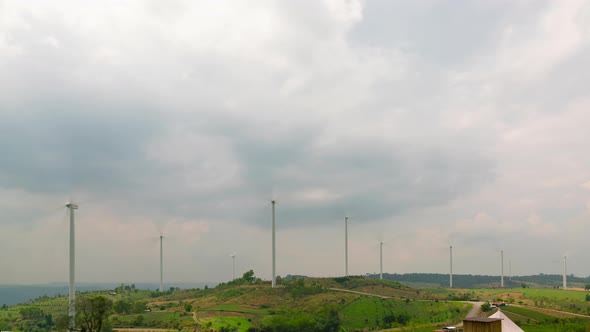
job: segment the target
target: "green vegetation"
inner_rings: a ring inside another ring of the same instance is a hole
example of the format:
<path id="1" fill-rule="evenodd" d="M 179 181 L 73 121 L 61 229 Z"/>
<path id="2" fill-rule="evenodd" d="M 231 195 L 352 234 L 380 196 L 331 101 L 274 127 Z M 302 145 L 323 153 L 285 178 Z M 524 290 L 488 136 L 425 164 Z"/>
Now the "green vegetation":
<path id="1" fill-rule="evenodd" d="M 503 301 L 513 304 L 503 308 L 504 313 L 527 331 L 586 331 L 589 319 L 548 309 L 557 309 L 570 312 L 582 312 L 588 308 L 587 293 L 583 291 L 525 288 L 501 289 L 453 289 L 437 288 L 415 289 L 394 281 L 383 281 L 357 276 L 330 278 L 291 277 L 280 279 L 280 287 L 272 289 L 270 284 L 256 277 L 253 271 L 248 271 L 240 278 L 213 288 L 182 290 L 172 288 L 164 292 L 137 290 L 134 285 L 121 285 L 113 290 L 78 294 L 77 326 L 85 331 L 110 331 L 114 328 L 158 328 L 179 331 L 241 331 L 245 332 L 298 331 L 362 331 L 394 328 L 400 331 L 431 331 L 442 326 L 458 324 L 465 316 L 472 305 L 466 301 L 473 299 L 484 301 Z M 66 297 L 49 297 L 43 296 L 27 304 L 0 307 L 0 330 L 43 332 L 48 331 L 64 331 L 68 325 Z"/>
<path id="2" fill-rule="evenodd" d="M 343 325 L 350 328 L 359 329 L 366 327 L 383 329 L 394 327 L 414 326 L 438 324 L 440 325 L 457 323 L 466 315 L 471 306 L 471 304 L 451 302 L 419 301 L 371 298 L 362 298 L 344 308 L 341 312 L 343 319 Z"/>

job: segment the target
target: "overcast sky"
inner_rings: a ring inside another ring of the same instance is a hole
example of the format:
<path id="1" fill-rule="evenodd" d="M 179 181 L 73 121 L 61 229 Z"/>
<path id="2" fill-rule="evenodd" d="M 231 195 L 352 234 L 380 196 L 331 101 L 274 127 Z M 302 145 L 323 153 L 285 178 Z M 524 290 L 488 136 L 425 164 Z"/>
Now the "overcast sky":
<path id="1" fill-rule="evenodd" d="M 158 281 L 159 275 L 159 234 L 164 233 L 165 279 L 169 281 L 226 281 L 231 278 L 231 252 L 237 252 L 236 267 L 239 273 L 250 268 L 267 280 L 271 274 L 271 199 L 277 199 L 277 274 L 344 275 L 344 215 L 349 215 L 349 268 L 352 275 L 379 271 L 379 241 L 383 241 L 385 273 L 429 272 L 448 273 L 448 245 L 454 245 L 454 273 L 500 275 L 500 249 L 514 274 L 561 273 L 560 259 L 567 254 L 570 273 L 589 276 L 590 163 L 590 1 L 496 1 L 309 0 L 305 1 L 38 1 L 0 0 L 0 284 L 67 281 L 69 221 L 64 204 L 71 199 L 81 203 L 76 213 L 77 279 L 83 282 L 105 281 L 122 282 Z"/>

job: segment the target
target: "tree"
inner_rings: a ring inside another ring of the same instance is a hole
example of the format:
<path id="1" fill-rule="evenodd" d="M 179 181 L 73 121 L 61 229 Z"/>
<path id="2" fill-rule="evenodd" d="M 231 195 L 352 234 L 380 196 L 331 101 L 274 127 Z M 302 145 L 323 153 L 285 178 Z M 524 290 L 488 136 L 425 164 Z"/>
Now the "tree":
<path id="1" fill-rule="evenodd" d="M 124 300 L 119 300 L 115 302 L 113 306 L 114 311 L 119 314 L 123 314 L 123 313 L 127 314 L 131 313 L 131 303 L 128 302 Z"/>
<path id="2" fill-rule="evenodd" d="M 103 332 L 103 326 L 105 321 L 108 317 L 112 310 L 112 306 L 113 304 L 111 300 L 103 296 L 98 296 L 91 298 L 79 298 L 77 305 L 77 317 L 78 325 L 82 332 Z"/>
<path id="3" fill-rule="evenodd" d="M 39 319 L 43 318 L 44 315 L 43 310 L 37 307 L 26 307 L 21 309 L 20 308 L 19 312 L 23 319 Z"/>
<path id="4" fill-rule="evenodd" d="M 142 326 L 142 325 L 144 321 L 144 316 L 142 315 L 138 315 L 135 320 L 133 324 L 135 325 L 133 326 Z"/>
<path id="5" fill-rule="evenodd" d="M 192 304 L 190 302 L 186 302 L 185 304 L 184 302 L 184 310 L 187 312 L 191 312 L 192 308 Z"/>
<path id="6" fill-rule="evenodd" d="M 147 301 L 135 301 L 133 305 L 133 312 L 136 313 L 140 313 L 144 312 L 147 308 Z"/>
<path id="7" fill-rule="evenodd" d="M 245 282 L 249 283 L 253 283 L 255 280 L 254 270 L 250 270 L 244 273 L 242 278 Z"/>
<path id="8" fill-rule="evenodd" d="M 585 291 L 586 291 L 590 290 L 590 284 L 586 284 L 585 287 Z"/>

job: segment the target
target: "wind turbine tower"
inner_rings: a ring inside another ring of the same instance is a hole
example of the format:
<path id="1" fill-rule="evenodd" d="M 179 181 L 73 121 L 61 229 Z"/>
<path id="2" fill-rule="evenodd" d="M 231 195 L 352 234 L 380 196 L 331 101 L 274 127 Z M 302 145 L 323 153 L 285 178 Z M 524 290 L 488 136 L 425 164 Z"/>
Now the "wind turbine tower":
<path id="1" fill-rule="evenodd" d="M 235 261 L 236 253 L 234 253 L 230 255 L 232 258 L 232 281 L 235 280 Z"/>
<path id="2" fill-rule="evenodd" d="M 69 209 L 70 215 L 70 247 L 69 278 L 69 309 L 68 313 L 69 321 L 69 330 L 74 332 L 75 328 L 75 235 L 74 214 L 74 210 L 78 209 L 78 205 L 70 202 L 65 205 Z"/>
<path id="3" fill-rule="evenodd" d="M 563 289 L 566 290 L 567 288 L 567 256 L 564 256 L 564 265 L 563 282 Z"/>
<path id="4" fill-rule="evenodd" d="M 504 273 L 503 256 L 503 251 L 501 251 L 501 274 L 500 287 L 503 288 L 504 286 Z"/>
<path id="5" fill-rule="evenodd" d="M 277 201 L 273 200 L 271 201 L 272 205 L 272 288 L 276 287 L 276 264 L 275 243 L 275 206 L 276 202 Z"/>
<path id="6" fill-rule="evenodd" d="M 453 255 L 452 244 L 450 247 L 450 288 L 453 288 Z"/>
<path id="7" fill-rule="evenodd" d="M 160 235 L 160 289 L 159 287 L 160 292 L 162 292 L 164 291 L 163 280 L 163 235 Z"/>
<path id="8" fill-rule="evenodd" d="M 348 216 L 345 216 L 345 276 L 348 276 Z"/>
<path id="9" fill-rule="evenodd" d="M 382 252 L 383 242 L 380 242 L 380 280 L 383 280 L 383 273 L 382 262 L 383 264 L 382 259 Z"/>

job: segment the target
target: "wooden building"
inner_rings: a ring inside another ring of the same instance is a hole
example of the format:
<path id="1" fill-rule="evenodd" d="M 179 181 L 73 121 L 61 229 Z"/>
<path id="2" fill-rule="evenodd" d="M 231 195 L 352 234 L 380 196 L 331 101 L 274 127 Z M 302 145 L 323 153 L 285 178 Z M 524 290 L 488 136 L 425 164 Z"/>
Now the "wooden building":
<path id="1" fill-rule="evenodd" d="M 502 332 L 502 319 L 498 318 L 487 318 L 474 317 L 468 318 L 463 320 L 463 328 L 464 332 Z"/>

